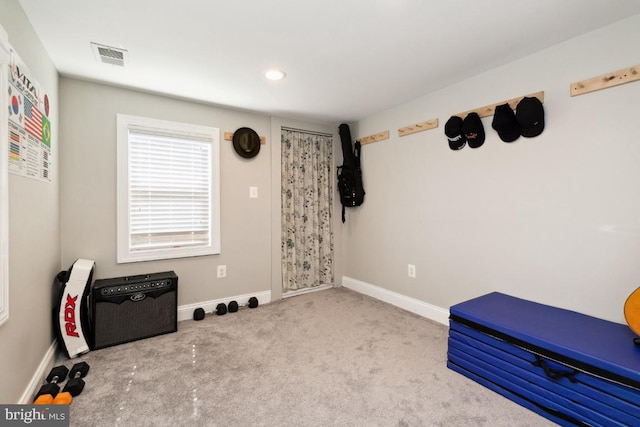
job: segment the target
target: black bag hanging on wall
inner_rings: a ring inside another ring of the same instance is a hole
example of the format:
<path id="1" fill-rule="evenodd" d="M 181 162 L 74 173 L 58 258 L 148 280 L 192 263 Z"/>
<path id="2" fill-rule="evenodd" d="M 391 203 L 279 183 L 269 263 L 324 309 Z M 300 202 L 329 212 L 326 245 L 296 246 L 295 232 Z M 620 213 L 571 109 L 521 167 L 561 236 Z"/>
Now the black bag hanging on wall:
<path id="1" fill-rule="evenodd" d="M 346 123 L 339 126 L 339 133 L 341 138 L 343 154 L 343 164 L 337 168 L 338 188 L 342 205 L 342 222 L 345 223 L 345 208 L 359 206 L 363 203 L 365 194 L 362 182 L 362 175 L 360 163 L 361 145 L 359 141 L 355 141 L 355 147 L 352 148 L 350 129 Z"/>

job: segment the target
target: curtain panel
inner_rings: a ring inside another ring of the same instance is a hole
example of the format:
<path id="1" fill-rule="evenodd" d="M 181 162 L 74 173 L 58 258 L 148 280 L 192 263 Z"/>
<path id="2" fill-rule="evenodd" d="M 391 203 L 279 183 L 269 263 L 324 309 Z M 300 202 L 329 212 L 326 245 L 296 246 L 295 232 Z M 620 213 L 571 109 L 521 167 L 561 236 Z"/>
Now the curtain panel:
<path id="1" fill-rule="evenodd" d="M 282 257 L 283 293 L 325 285 L 333 285 L 333 243 L 332 220 L 333 193 L 331 183 L 333 156 L 333 137 L 294 130 L 282 129 L 281 139 L 282 147 Z"/>

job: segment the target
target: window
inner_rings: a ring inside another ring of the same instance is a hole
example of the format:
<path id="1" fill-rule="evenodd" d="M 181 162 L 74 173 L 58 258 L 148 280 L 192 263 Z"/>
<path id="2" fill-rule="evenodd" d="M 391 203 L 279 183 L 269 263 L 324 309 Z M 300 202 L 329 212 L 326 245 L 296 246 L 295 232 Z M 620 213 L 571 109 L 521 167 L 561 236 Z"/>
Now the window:
<path id="1" fill-rule="evenodd" d="M 117 255 L 119 263 L 208 255 L 220 253 L 219 196 L 219 129 L 119 114 L 117 118 L 118 167 L 117 200 Z"/>

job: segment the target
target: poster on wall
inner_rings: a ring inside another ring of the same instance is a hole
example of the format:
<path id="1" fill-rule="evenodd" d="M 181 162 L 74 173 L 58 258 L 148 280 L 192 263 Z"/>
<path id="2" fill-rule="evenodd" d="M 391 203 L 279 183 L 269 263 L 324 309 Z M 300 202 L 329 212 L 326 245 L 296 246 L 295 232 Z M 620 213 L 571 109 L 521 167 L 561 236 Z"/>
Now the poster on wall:
<path id="1" fill-rule="evenodd" d="M 35 80 L 16 52 L 12 50 L 10 55 L 8 92 L 9 110 L 8 166 L 11 173 L 46 182 L 51 182 L 50 172 L 52 160 L 51 151 L 51 124 L 49 120 L 50 101 L 48 95 Z"/>

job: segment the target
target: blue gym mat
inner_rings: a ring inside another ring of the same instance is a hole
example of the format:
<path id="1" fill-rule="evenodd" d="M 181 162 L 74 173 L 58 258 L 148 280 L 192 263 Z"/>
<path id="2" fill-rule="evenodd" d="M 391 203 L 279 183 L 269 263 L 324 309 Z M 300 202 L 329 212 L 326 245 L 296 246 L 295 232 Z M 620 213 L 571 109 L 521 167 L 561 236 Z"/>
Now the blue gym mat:
<path id="1" fill-rule="evenodd" d="M 628 326 L 596 318 L 575 312 L 521 299 L 500 293 L 494 292 L 450 307 L 450 319 L 454 321 L 488 333 L 501 339 L 594 375 L 640 390 L 640 347 L 633 343 L 635 336 Z"/>

